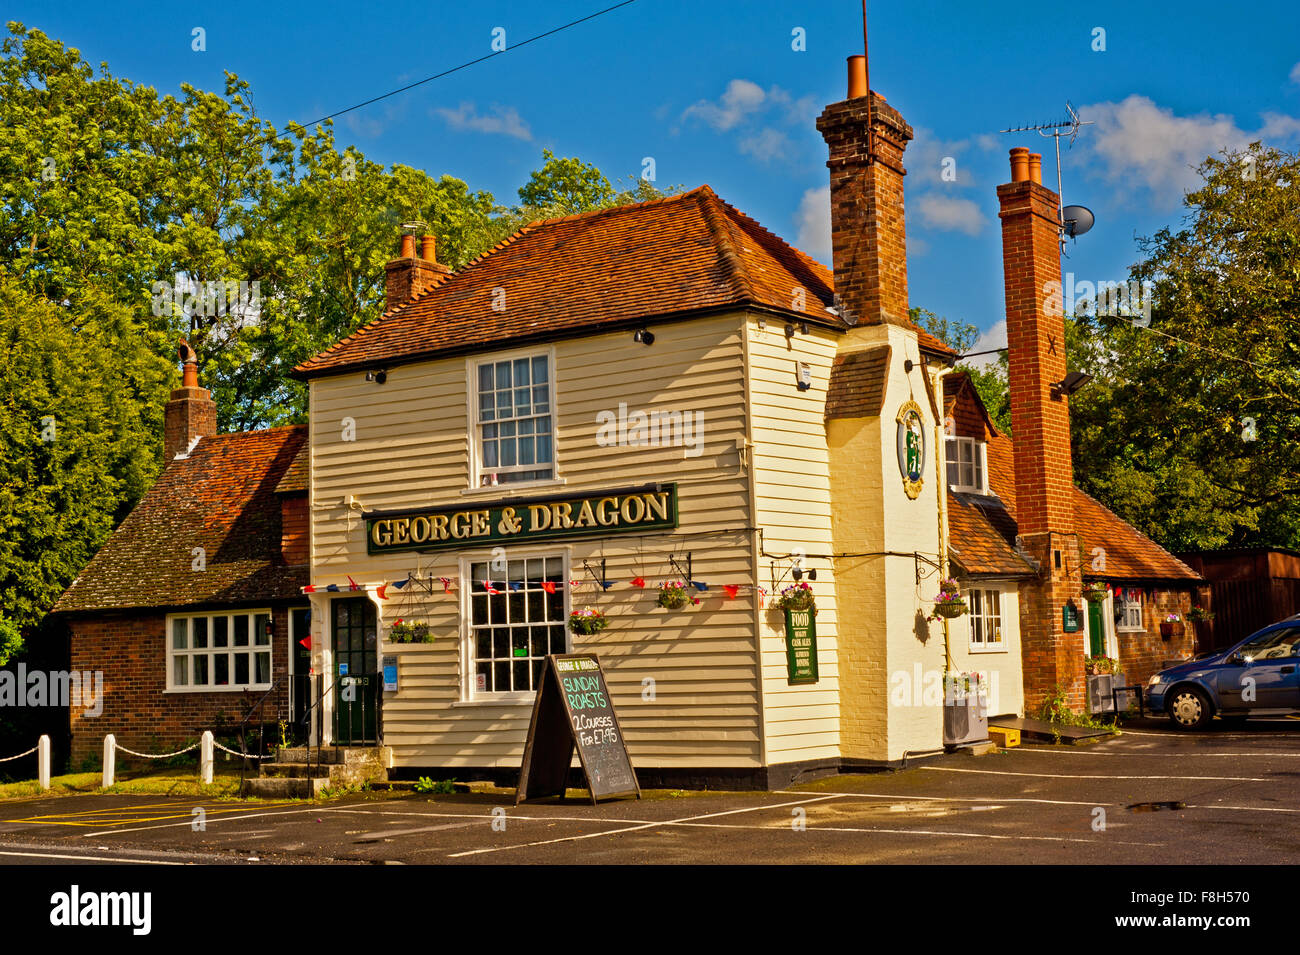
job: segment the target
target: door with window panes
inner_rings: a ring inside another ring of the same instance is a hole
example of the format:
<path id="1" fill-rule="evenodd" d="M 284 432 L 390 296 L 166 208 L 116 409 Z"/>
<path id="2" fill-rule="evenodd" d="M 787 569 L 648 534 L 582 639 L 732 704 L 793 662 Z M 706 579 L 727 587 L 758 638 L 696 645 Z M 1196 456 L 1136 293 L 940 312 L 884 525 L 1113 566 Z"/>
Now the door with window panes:
<path id="1" fill-rule="evenodd" d="M 333 742 L 338 745 L 378 742 L 378 722 L 379 684 L 377 672 L 377 627 L 375 606 L 367 597 L 335 599 L 332 603 L 332 637 L 335 667 L 334 684 L 334 725 Z"/>
<path id="2" fill-rule="evenodd" d="M 538 688 L 546 655 L 567 652 L 564 574 L 564 559 L 558 555 L 509 560 L 503 570 L 486 561 L 471 563 L 469 651 L 472 655 L 471 688 L 473 696 L 490 698 L 507 694 L 527 694 Z"/>

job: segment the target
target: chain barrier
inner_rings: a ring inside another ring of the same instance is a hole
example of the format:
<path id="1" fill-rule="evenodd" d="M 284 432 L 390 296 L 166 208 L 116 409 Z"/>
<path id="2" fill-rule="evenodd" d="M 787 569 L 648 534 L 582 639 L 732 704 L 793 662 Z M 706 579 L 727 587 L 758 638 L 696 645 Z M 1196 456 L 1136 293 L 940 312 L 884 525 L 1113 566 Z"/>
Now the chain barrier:
<path id="1" fill-rule="evenodd" d="M 276 754 L 267 754 L 259 756 L 248 753 L 242 753 L 229 748 L 214 740 L 213 743 L 214 747 L 236 756 L 243 758 L 254 759 L 266 759 L 271 758 Z"/>
<path id="2" fill-rule="evenodd" d="M 129 749 L 119 744 L 115 744 L 115 749 L 133 756 L 150 759 L 163 759 L 177 756 L 198 748 L 200 744 L 196 742 L 190 746 L 176 752 L 165 754 L 149 754 L 139 753 Z"/>
<path id="3" fill-rule="evenodd" d="M 28 750 L 15 756 L 0 758 L 0 763 L 16 760 L 37 752 L 39 744 Z"/>

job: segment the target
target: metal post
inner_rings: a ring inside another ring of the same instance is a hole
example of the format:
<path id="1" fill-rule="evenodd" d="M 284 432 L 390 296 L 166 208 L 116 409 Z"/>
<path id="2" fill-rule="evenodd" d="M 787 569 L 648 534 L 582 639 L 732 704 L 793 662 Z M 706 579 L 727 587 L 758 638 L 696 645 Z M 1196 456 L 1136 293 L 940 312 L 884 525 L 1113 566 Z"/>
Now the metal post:
<path id="1" fill-rule="evenodd" d="M 107 734 L 104 741 L 102 787 L 107 788 L 114 784 L 115 770 L 115 759 L 116 743 L 114 734 Z"/>
<path id="2" fill-rule="evenodd" d="M 214 739 L 211 730 L 205 730 L 201 736 L 200 751 L 200 783 L 204 785 L 211 785 L 213 781 L 214 761 Z"/>
<path id="3" fill-rule="evenodd" d="M 39 737 L 37 754 L 38 760 L 38 779 L 41 790 L 47 790 L 51 788 L 51 740 L 49 735 L 43 735 Z"/>

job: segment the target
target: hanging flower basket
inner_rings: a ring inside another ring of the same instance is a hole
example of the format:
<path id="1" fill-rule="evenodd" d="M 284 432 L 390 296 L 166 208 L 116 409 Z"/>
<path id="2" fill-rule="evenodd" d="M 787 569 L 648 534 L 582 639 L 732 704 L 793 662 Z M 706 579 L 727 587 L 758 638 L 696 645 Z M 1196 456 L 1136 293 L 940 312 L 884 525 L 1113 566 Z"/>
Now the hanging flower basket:
<path id="1" fill-rule="evenodd" d="M 427 622 L 412 622 L 399 619 L 394 623 L 390 629 L 388 638 L 390 642 L 399 644 L 412 643 L 431 643 L 435 641 Z"/>
<path id="2" fill-rule="evenodd" d="M 816 615 L 815 595 L 809 584 L 801 581 L 782 590 L 776 601 L 776 607 L 783 611 L 793 611 L 810 610 Z"/>
<path id="3" fill-rule="evenodd" d="M 1199 606 L 1192 606 L 1186 614 L 1186 619 L 1195 623 L 1212 622 L 1215 616 L 1214 612 L 1205 609 Z"/>
<path id="4" fill-rule="evenodd" d="M 966 602 L 962 597 L 959 583 L 955 579 L 949 578 L 940 581 L 940 591 L 934 599 L 934 610 L 929 619 L 944 618 L 952 619 L 964 615 L 968 609 Z"/>
<path id="5" fill-rule="evenodd" d="M 1184 632 L 1184 626 L 1180 618 L 1177 614 L 1169 614 L 1164 621 L 1160 622 L 1160 631 L 1162 638 L 1168 639 L 1176 635 L 1182 635 Z"/>
<path id="6" fill-rule="evenodd" d="M 1103 603 L 1110 594 L 1104 584 L 1093 584 L 1084 590 L 1083 595 L 1086 600 L 1091 603 Z"/>
<path id="7" fill-rule="evenodd" d="M 599 610 L 591 608 L 584 608 L 572 612 L 569 617 L 568 624 L 569 628 L 573 633 L 581 635 L 592 635 L 608 627 L 608 620 L 604 613 Z"/>
<path id="8" fill-rule="evenodd" d="M 658 598 L 658 605 L 664 609 L 673 610 L 683 609 L 690 602 L 699 603 L 698 598 L 693 598 L 686 592 L 686 584 L 682 581 L 667 581 L 660 584 Z"/>

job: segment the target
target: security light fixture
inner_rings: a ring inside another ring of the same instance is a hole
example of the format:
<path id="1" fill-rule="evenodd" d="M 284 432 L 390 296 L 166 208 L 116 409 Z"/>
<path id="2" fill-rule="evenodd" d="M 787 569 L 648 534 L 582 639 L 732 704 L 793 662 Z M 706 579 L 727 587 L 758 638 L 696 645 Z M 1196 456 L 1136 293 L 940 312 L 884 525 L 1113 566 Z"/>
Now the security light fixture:
<path id="1" fill-rule="evenodd" d="M 1092 376 L 1086 373 L 1075 371 L 1068 373 L 1062 381 L 1052 385 L 1053 392 L 1058 396 L 1072 396 L 1092 380 Z"/>
<path id="2" fill-rule="evenodd" d="M 655 337 L 653 333 L 646 328 L 642 328 L 634 332 L 633 339 L 634 341 L 648 346 L 653 344 Z"/>
<path id="3" fill-rule="evenodd" d="M 809 580 L 817 580 L 817 571 L 814 569 L 810 569 L 805 571 L 799 566 L 792 567 L 792 575 L 795 580 L 801 580 L 806 573 Z"/>
<path id="4" fill-rule="evenodd" d="M 374 382 L 381 385 L 385 383 L 387 378 L 386 370 L 381 370 L 377 371 L 368 371 L 364 379 L 368 382 Z"/>

